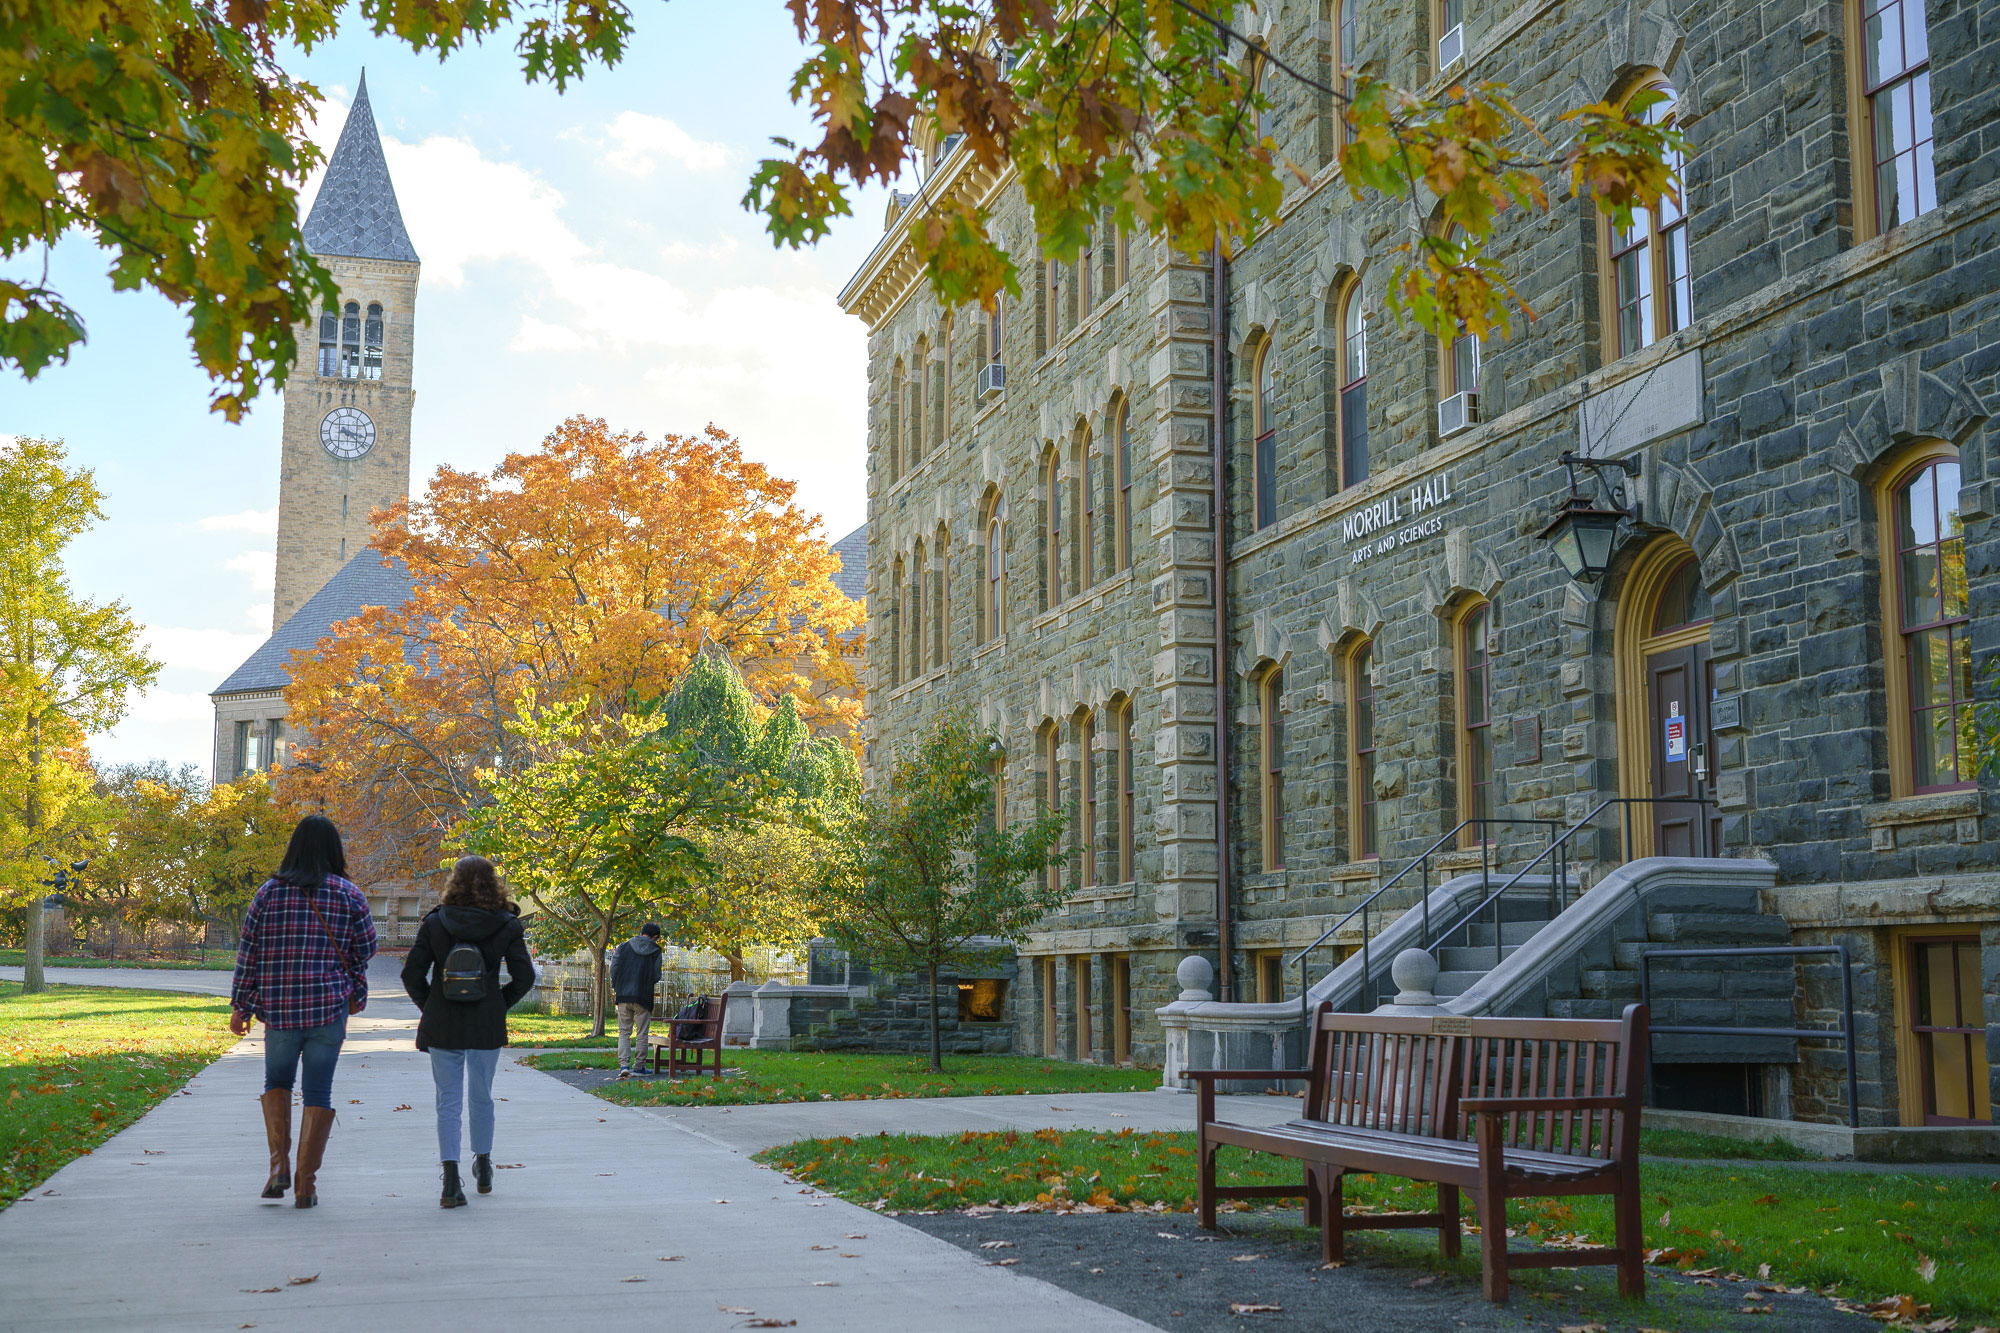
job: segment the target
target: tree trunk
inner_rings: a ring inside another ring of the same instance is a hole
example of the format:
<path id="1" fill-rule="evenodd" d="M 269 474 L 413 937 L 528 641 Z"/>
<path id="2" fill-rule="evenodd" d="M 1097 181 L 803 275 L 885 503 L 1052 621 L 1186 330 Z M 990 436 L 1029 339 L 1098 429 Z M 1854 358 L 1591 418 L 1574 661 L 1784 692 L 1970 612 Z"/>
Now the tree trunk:
<path id="1" fill-rule="evenodd" d="M 940 1023 L 937 1004 L 937 966 L 934 962 L 928 967 L 929 994 L 930 1071 L 934 1073 L 942 1073 Z"/>
<path id="2" fill-rule="evenodd" d="M 603 1037 L 606 1032 L 605 1017 L 609 1002 L 607 956 L 607 940 L 601 940 L 590 949 L 593 963 L 592 1010 L 592 1037 Z"/>
<path id="3" fill-rule="evenodd" d="M 24 971 L 23 994 L 33 994 L 45 991 L 44 960 L 44 886 L 37 880 L 31 884 L 30 896 L 25 910 Z M 29 769 L 25 808 L 26 842 L 32 856 L 39 851 L 38 837 L 41 812 L 39 798 L 41 727 L 39 717 L 30 717 L 28 724 L 28 749 Z"/>
<path id="4" fill-rule="evenodd" d="M 725 955 L 729 966 L 731 983 L 744 980 L 747 974 L 747 967 L 743 956 L 740 950 Z"/>

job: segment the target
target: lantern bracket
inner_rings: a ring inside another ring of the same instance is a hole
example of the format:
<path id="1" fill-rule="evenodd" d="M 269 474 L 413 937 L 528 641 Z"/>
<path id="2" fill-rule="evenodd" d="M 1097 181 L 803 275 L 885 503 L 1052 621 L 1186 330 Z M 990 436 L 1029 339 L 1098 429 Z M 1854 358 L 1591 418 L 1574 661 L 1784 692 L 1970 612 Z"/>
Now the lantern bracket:
<path id="1" fill-rule="evenodd" d="M 1559 456 L 1559 462 L 1564 466 L 1571 496 L 1581 495 L 1576 472 L 1577 467 L 1588 468 L 1603 490 L 1608 505 L 1625 513 L 1635 524 L 1642 521 L 1642 503 L 1628 498 L 1624 477 L 1638 478 L 1641 468 L 1638 457 L 1597 458 L 1566 451 Z M 1625 476 L 1606 478 L 1604 469 L 1616 469 Z"/>

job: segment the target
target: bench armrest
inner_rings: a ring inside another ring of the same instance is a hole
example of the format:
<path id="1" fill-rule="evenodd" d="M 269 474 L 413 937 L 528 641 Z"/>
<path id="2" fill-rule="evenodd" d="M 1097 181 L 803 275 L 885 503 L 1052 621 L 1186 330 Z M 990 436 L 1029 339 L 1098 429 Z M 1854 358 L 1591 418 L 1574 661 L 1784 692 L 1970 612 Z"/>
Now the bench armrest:
<path id="1" fill-rule="evenodd" d="M 1207 1080 L 1257 1081 L 1290 1081 L 1305 1080 L 1311 1077 L 1311 1070 L 1204 1070 L 1180 1070 L 1180 1077 L 1198 1081 Z"/>
<path id="2" fill-rule="evenodd" d="M 1546 1111 L 1632 1110 L 1628 1097 L 1620 1096 L 1562 1096 L 1528 1097 L 1499 1096 L 1461 1099 L 1460 1110 L 1470 1115 Z"/>

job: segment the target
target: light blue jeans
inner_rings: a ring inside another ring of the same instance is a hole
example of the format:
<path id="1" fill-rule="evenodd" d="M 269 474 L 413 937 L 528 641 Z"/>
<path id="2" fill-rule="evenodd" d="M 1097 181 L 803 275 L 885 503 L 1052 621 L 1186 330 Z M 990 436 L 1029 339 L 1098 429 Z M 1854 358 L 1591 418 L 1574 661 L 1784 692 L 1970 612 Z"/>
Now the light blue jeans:
<path id="1" fill-rule="evenodd" d="M 491 1153 L 494 1128 L 494 1108 L 492 1086 L 500 1053 L 498 1049 L 457 1051 L 433 1047 L 429 1052 L 436 1091 L 436 1110 L 440 1161 L 458 1161 L 460 1157 L 460 1122 L 469 1090 L 470 1141 L 474 1154 Z"/>

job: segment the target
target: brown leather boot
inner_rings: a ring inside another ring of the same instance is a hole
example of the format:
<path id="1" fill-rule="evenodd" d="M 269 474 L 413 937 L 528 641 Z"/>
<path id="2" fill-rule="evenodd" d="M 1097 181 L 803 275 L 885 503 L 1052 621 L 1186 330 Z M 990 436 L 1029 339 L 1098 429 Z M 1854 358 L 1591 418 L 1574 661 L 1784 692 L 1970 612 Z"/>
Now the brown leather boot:
<path id="1" fill-rule="evenodd" d="M 270 1089 L 260 1097 L 270 1156 L 270 1175 L 260 1197 L 266 1199 L 281 1199 L 291 1184 L 290 1154 L 291 1146 L 291 1091 L 287 1089 Z"/>
<path id="2" fill-rule="evenodd" d="M 316 1178 L 334 1119 L 334 1111 L 330 1108 L 308 1106 L 303 1109 L 299 1140 L 294 1199 L 296 1209 L 316 1207 Z"/>

